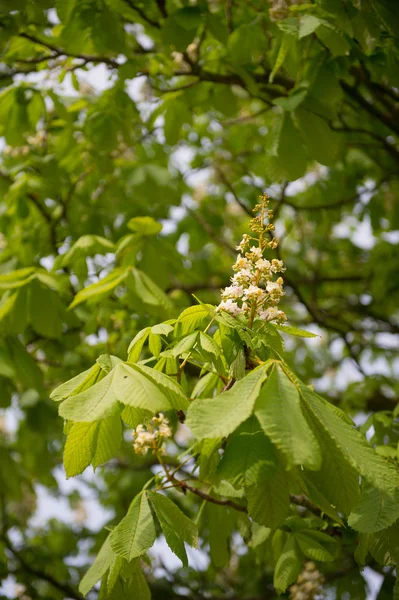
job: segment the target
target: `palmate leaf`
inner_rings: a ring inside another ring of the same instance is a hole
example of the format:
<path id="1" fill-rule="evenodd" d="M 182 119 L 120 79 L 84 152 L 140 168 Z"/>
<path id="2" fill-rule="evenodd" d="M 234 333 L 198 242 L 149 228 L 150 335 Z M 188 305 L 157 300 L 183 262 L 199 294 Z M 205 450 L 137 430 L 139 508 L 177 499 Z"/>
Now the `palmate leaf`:
<path id="1" fill-rule="evenodd" d="M 302 558 L 300 550 L 294 536 L 290 535 L 285 544 L 282 552 L 277 562 L 275 569 L 273 582 L 277 592 L 282 593 L 297 579 L 302 567 Z"/>
<path id="2" fill-rule="evenodd" d="M 149 492 L 149 499 L 154 509 L 168 544 L 171 549 L 180 559 L 184 566 L 188 566 L 188 561 L 186 551 L 184 546 L 184 542 L 195 548 L 198 546 L 198 527 L 178 508 L 174 502 L 162 494 Z"/>
<path id="3" fill-rule="evenodd" d="M 230 560 L 230 540 L 236 525 L 236 520 L 232 511 L 225 507 L 210 503 L 206 505 L 206 515 L 208 523 L 208 538 L 210 549 L 210 557 L 213 564 L 216 568 L 222 568 L 227 566 Z"/>
<path id="4" fill-rule="evenodd" d="M 64 400 L 70 396 L 75 395 L 89 388 L 104 377 L 105 377 L 105 372 L 101 369 L 100 365 L 96 363 L 91 368 L 84 371 L 75 377 L 67 381 L 59 386 L 50 394 L 50 398 L 55 401 L 60 401 Z"/>
<path id="5" fill-rule="evenodd" d="M 344 516 L 348 516 L 353 507 L 359 502 L 360 494 L 359 475 L 355 468 L 349 463 L 340 448 L 335 445 L 325 430 L 321 428 L 312 412 L 304 405 L 309 421 L 316 436 L 322 453 L 322 466 L 320 471 L 307 471 L 303 474 L 303 478 L 309 489 L 309 495 L 317 505 L 321 507 L 320 501 L 324 498 Z"/>
<path id="6" fill-rule="evenodd" d="M 286 472 L 280 463 L 277 467 L 273 477 L 268 480 L 260 477 L 255 484 L 249 487 L 246 492 L 248 503 L 248 511 L 249 515 L 254 521 L 271 529 L 277 529 L 284 521 L 288 515 L 290 506 L 289 487 Z"/>
<path id="7" fill-rule="evenodd" d="M 119 415 L 116 415 L 102 420 L 98 423 L 97 436 L 95 442 L 95 451 L 92 460 L 92 465 L 94 469 L 114 457 L 117 453 L 121 445 L 123 432 L 121 419 Z"/>
<path id="8" fill-rule="evenodd" d="M 338 549 L 336 540 L 327 534 L 317 531 L 308 530 L 294 533 L 294 536 L 301 550 L 305 556 L 313 560 L 324 562 L 332 562 L 336 557 L 337 551 Z"/>
<path id="9" fill-rule="evenodd" d="M 236 383 L 231 390 L 225 392 L 215 398 L 205 399 L 197 399 L 192 402 L 188 410 L 186 423 L 198 439 L 209 438 L 217 438 L 226 436 L 233 432 L 237 427 L 251 415 L 262 384 L 267 376 L 267 369 L 271 364 L 265 363 Z"/>
<path id="10" fill-rule="evenodd" d="M 148 410 L 154 413 L 164 410 L 177 409 L 185 409 L 188 402 L 178 385 L 161 372 L 145 367 L 121 362 L 114 367 L 105 378 L 86 390 L 65 400 L 60 407 L 59 414 L 69 420 L 82 422 L 96 421 L 119 412 L 118 402 L 135 408 Z"/>
<path id="11" fill-rule="evenodd" d="M 173 302 L 165 292 L 149 277 L 144 272 L 139 270 L 136 268 L 131 268 L 128 273 L 128 276 L 126 282 L 128 287 L 134 295 L 138 297 L 141 301 L 150 306 L 156 306 L 167 312 L 171 312 L 173 309 Z"/>
<path id="12" fill-rule="evenodd" d="M 175 336 L 180 337 L 184 336 L 198 329 L 202 329 L 212 316 L 212 310 L 215 308 L 209 304 L 204 305 L 196 305 L 189 307 L 182 312 L 176 322 L 175 331 Z"/>
<path id="13" fill-rule="evenodd" d="M 95 560 L 81 581 L 79 586 L 79 590 L 84 596 L 87 595 L 90 590 L 104 575 L 111 565 L 114 558 L 114 554 L 110 545 L 110 535 L 108 535 L 99 552 Z"/>
<path id="14" fill-rule="evenodd" d="M 115 554 L 124 558 L 129 561 L 144 554 L 154 543 L 156 535 L 155 528 L 151 511 L 147 497 L 147 492 L 144 491 L 137 495 L 134 499 L 126 515 L 120 522 L 110 535 L 110 544 L 112 549 Z"/>
<path id="15" fill-rule="evenodd" d="M 133 339 L 128 348 L 128 361 L 134 363 L 139 361 L 142 350 L 145 343 L 150 333 L 151 329 L 149 326 L 144 329 L 139 331 Z"/>
<path id="16" fill-rule="evenodd" d="M 305 466 L 311 469 L 319 469 L 321 464 L 321 455 L 319 445 L 302 412 L 300 396 L 296 387 L 279 366 L 274 366 L 271 370 L 268 378 L 262 388 L 255 405 L 255 414 L 259 421 L 262 428 L 272 441 L 286 456 L 289 466 L 296 464 Z"/>
<path id="17" fill-rule="evenodd" d="M 86 467 L 91 463 L 93 457 L 98 423 L 93 421 L 92 423 L 74 423 L 68 435 L 64 451 L 64 467 L 66 472 L 67 478 L 77 475 L 83 472 Z"/>
<path id="18" fill-rule="evenodd" d="M 84 423 L 73 423 L 67 438 L 64 451 L 64 467 L 68 478 L 82 473 L 86 467 L 92 464 L 94 468 L 114 457 L 120 447 L 122 439 L 122 425 L 119 415 L 115 415 L 99 421 Z"/>
<path id="19" fill-rule="evenodd" d="M 226 479 L 231 482 L 234 486 L 241 487 L 248 487 L 256 484 L 258 480 L 265 479 L 270 479 L 274 474 L 277 463 L 277 458 L 275 450 L 271 442 L 260 428 L 259 423 L 256 418 L 252 416 L 238 428 L 238 430 L 231 436 L 218 468 L 218 474 L 222 479 Z"/>
<path id="20" fill-rule="evenodd" d="M 103 295 L 109 293 L 119 285 L 126 279 L 128 272 L 125 268 L 117 268 L 102 279 L 96 283 L 92 284 L 78 292 L 69 307 L 71 309 L 77 306 L 83 302 L 89 300 L 97 299 Z"/>
<path id="21" fill-rule="evenodd" d="M 393 496 L 389 496 L 380 490 L 368 486 L 363 492 L 358 505 L 354 507 L 348 519 L 348 524 L 355 529 L 363 533 L 370 533 L 377 532 L 390 526 L 399 518 L 399 494 L 397 493 Z"/>
<path id="22" fill-rule="evenodd" d="M 353 427 L 347 423 L 347 418 L 341 418 L 337 412 L 337 408 L 331 409 L 329 404 L 312 392 L 305 386 L 301 386 L 301 395 L 317 419 L 318 427 L 323 429 L 328 435 L 332 443 L 341 450 L 344 457 L 353 468 L 374 486 L 390 495 L 394 495 L 399 485 L 399 474 L 394 466 L 376 453 L 371 447 L 364 436 Z"/>

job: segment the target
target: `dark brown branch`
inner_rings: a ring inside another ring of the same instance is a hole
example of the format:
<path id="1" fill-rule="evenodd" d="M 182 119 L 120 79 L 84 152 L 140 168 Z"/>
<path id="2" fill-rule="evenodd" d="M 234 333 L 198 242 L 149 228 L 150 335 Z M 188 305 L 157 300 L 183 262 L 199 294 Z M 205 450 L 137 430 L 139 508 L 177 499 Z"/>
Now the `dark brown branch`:
<path id="1" fill-rule="evenodd" d="M 389 129 L 399 135 L 399 125 L 390 116 L 383 112 L 378 109 L 375 105 L 364 98 L 357 88 L 351 86 L 345 81 L 341 80 L 340 84 L 343 90 L 359 104 L 370 114 L 374 116 L 383 124 Z"/>
<path id="2" fill-rule="evenodd" d="M 144 22 L 151 26 L 159 29 L 161 25 L 157 22 L 148 17 L 141 8 L 136 6 L 132 1 L 133 0 L 124 0 L 125 3 L 134 11 L 139 15 Z"/>

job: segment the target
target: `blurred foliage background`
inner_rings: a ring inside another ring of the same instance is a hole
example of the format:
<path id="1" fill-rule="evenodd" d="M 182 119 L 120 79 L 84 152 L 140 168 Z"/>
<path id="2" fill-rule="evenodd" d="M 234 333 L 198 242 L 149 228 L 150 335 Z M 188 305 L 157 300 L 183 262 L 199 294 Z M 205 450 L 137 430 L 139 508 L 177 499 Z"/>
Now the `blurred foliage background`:
<path id="1" fill-rule="evenodd" d="M 216 305 L 220 288 L 228 284 L 236 245 L 247 227 L 259 195 L 265 190 L 271 198 L 280 243 L 278 254 L 287 266 L 284 308 L 290 323 L 320 333 L 316 341 L 287 341 L 286 356 L 301 378 L 357 419 L 380 453 L 396 461 L 398 434 L 393 412 L 398 401 L 399 205 L 399 11 L 395 0 L 207 0 L 26 0 L 0 1 L 0 134 L 3 138 L 0 165 L 0 471 L 1 520 L 0 563 L 3 596 L 47 599 L 80 598 L 76 585 L 104 538 L 103 524 L 117 522 L 152 471 L 151 458 L 134 457 L 128 435 L 117 459 L 67 486 L 62 465 L 63 425 L 48 395 L 55 386 L 90 366 L 102 351 L 124 357 L 135 332 L 195 303 L 192 294 Z M 221 528 L 201 543 L 212 551 L 210 563 L 199 553 L 192 562 L 198 569 L 175 569 L 163 552 L 155 552 L 148 576 L 154 598 L 273 598 L 275 593 L 271 585 L 273 558 L 241 554 L 239 539 L 215 514 L 208 517 Z M 345 564 L 334 564 L 327 579 L 330 598 L 367 598 L 367 584 L 349 556 Z M 384 570 L 378 599 L 391 598 L 392 572 Z M 121 275 L 126 265 L 136 265 L 138 275 L 132 284 Z M 85 295 L 83 288 L 106 277 L 105 281 Z M 195 499 L 185 505 L 194 515 L 198 508 Z M 178 441 L 183 448 L 188 444 L 183 427 Z"/>

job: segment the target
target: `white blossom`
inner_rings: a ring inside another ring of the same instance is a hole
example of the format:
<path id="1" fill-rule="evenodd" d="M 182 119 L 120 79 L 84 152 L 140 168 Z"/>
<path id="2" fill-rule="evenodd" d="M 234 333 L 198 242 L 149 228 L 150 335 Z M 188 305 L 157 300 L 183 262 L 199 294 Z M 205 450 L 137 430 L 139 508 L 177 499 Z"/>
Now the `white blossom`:
<path id="1" fill-rule="evenodd" d="M 165 449 L 164 440 L 172 436 L 172 431 L 169 425 L 168 419 L 164 417 L 163 413 L 159 413 L 159 415 L 153 417 L 151 422 L 146 425 L 142 424 L 138 424 L 132 435 L 134 439 L 133 446 L 135 452 L 140 455 L 145 455 L 151 449 L 153 453 L 158 452 L 165 453 Z"/>
<path id="2" fill-rule="evenodd" d="M 285 271 L 282 260 L 274 259 L 270 262 L 262 256 L 265 249 L 274 249 L 277 245 L 277 239 L 266 236 L 275 228 L 272 224 L 265 224 L 263 219 L 272 217 L 272 211 L 266 209 L 268 202 L 267 197 L 263 195 L 261 204 L 254 207 L 262 214 L 251 221 L 250 227 L 253 233 L 259 236 L 257 245 L 250 246 L 255 237 L 245 234 L 237 248 L 239 253 L 233 267 L 234 274 L 231 280 L 231 285 L 226 287 L 221 293 L 222 299 L 218 307 L 218 311 L 225 311 L 234 316 L 242 314 L 247 317 L 251 326 L 254 319 L 282 322 L 286 320 L 285 313 L 276 307 L 284 294 L 282 278 L 273 279 L 274 274 Z"/>

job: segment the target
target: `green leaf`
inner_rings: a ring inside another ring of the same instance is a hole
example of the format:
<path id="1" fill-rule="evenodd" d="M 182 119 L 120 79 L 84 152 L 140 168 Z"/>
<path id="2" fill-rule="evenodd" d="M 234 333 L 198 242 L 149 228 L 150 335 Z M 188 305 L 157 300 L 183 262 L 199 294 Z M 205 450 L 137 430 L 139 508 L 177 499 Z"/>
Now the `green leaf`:
<path id="1" fill-rule="evenodd" d="M 57 293 L 41 284 L 38 279 L 33 279 L 29 285 L 29 305 L 30 319 L 33 329 L 40 335 L 51 338 L 57 338 L 61 336 L 62 332 L 62 325 L 64 309 Z M 46 306 L 46 310 L 42 309 Z"/>
<path id="2" fill-rule="evenodd" d="M 184 541 L 196 549 L 198 545 L 198 530 L 196 525 L 168 498 L 162 494 L 150 492 L 149 499 L 153 506 L 166 540 L 170 548 L 180 559 L 184 566 L 188 567 L 188 560 L 184 545 Z"/>
<path id="3" fill-rule="evenodd" d="M 322 164 L 329 166 L 335 164 L 340 145 L 339 134 L 331 129 L 324 119 L 304 108 L 301 108 L 295 112 L 295 118 L 299 128 L 300 133 L 310 156 Z"/>
<path id="4" fill-rule="evenodd" d="M 212 362 L 220 356 L 220 349 L 212 337 L 205 333 L 200 330 L 198 337 L 198 349 L 200 353 L 204 355 L 206 359 Z"/>
<path id="5" fill-rule="evenodd" d="M 206 508 L 206 512 L 209 530 L 208 539 L 210 547 L 210 557 L 216 568 L 222 568 L 228 566 L 230 559 L 230 540 L 234 530 L 235 522 L 232 512 L 226 507 L 208 503 Z"/>
<path id="6" fill-rule="evenodd" d="M 159 372 L 132 364 L 119 363 L 106 377 L 88 389 L 76 395 L 70 397 L 63 402 L 59 410 L 59 414 L 67 419 L 75 421 L 95 421 L 113 415 L 119 411 L 118 402 L 132 407 L 148 410 L 154 413 L 172 408 L 170 398 L 178 409 L 187 407 L 187 401 L 177 385 L 166 376 Z M 150 370 L 152 377 L 146 376 Z"/>
<path id="7" fill-rule="evenodd" d="M 180 315 L 176 322 L 175 331 L 175 336 L 179 338 L 184 336 L 196 330 L 203 329 L 211 316 L 210 312 L 215 308 L 211 305 L 207 304 L 205 305 L 194 305 L 184 310 Z"/>
<path id="8" fill-rule="evenodd" d="M 79 590 L 85 597 L 91 589 L 104 575 L 109 568 L 114 558 L 114 554 L 110 545 L 110 535 L 108 535 L 99 552 L 95 560 L 81 581 L 79 586 Z"/>
<path id="9" fill-rule="evenodd" d="M 127 279 L 127 286 L 136 297 L 147 305 L 160 307 L 163 311 L 170 312 L 173 308 L 173 302 L 165 292 L 149 277 L 143 272 L 135 268 L 132 268 Z"/>
<path id="10" fill-rule="evenodd" d="M 152 333 L 153 332 L 150 332 L 149 337 L 149 349 L 152 354 L 157 358 L 159 358 L 159 356 L 162 350 L 162 344 L 160 336 Z"/>
<path id="11" fill-rule="evenodd" d="M 270 170 L 270 176 L 272 177 L 275 169 L 279 179 L 287 179 L 291 181 L 295 180 L 303 176 L 306 170 L 307 162 L 306 157 L 299 132 L 298 132 L 289 113 L 285 112 L 281 118 L 279 126 L 276 132 L 273 144 L 273 152 L 268 161 L 268 166 Z"/>
<path id="12" fill-rule="evenodd" d="M 283 34 L 278 54 L 277 55 L 275 63 L 271 72 L 269 76 L 269 83 L 273 83 L 276 74 L 283 65 L 287 55 L 293 43 L 294 39 L 292 35 L 286 33 Z"/>
<path id="13" fill-rule="evenodd" d="M 134 499 L 126 515 L 110 534 L 110 544 L 113 552 L 129 561 L 144 554 L 154 543 L 156 535 L 153 519 L 146 492 L 141 492 Z"/>
<path id="14" fill-rule="evenodd" d="M 145 375 L 162 393 L 169 402 L 172 409 L 177 410 L 186 410 L 189 404 L 188 400 L 181 387 L 177 382 L 167 375 L 156 369 L 149 368 L 144 365 L 137 366 L 137 369 Z"/>
<path id="15" fill-rule="evenodd" d="M 121 412 L 121 417 L 124 423 L 126 423 L 130 427 L 135 429 L 138 425 L 144 423 L 150 419 L 153 415 L 152 411 L 143 410 L 145 409 L 140 409 L 129 406 L 125 406 Z"/>
<path id="16" fill-rule="evenodd" d="M 148 327 L 140 331 L 139 331 L 133 339 L 128 348 L 128 362 L 135 363 L 139 361 L 144 344 L 150 334 L 151 328 Z"/>
<path id="17" fill-rule="evenodd" d="M 17 374 L 18 380 L 24 388 L 29 389 L 31 388 L 41 390 L 43 386 L 43 375 L 41 370 L 34 359 L 25 348 L 21 341 L 16 337 L 6 336 L 6 343 L 12 362 L 15 366 Z"/>
<path id="18" fill-rule="evenodd" d="M 98 423 L 93 422 L 91 423 L 74 423 L 68 435 L 65 446 L 64 453 L 64 467 L 68 478 L 75 476 L 83 472 L 87 466 L 91 463 L 94 453 L 96 437 L 97 435 Z"/>
<path id="19" fill-rule="evenodd" d="M 307 15 L 302 16 L 300 20 L 299 31 L 299 39 L 310 35 L 316 31 L 325 21 L 315 16 L 310 14 L 305 14 Z"/>
<path id="20" fill-rule="evenodd" d="M 186 354 L 192 350 L 196 344 L 199 336 L 199 332 L 194 332 L 184 337 L 180 340 L 172 347 L 171 351 L 171 355 L 177 358 L 178 357 Z"/>
<path id="21" fill-rule="evenodd" d="M 368 486 L 363 492 L 360 499 L 360 503 L 353 508 L 348 520 L 349 525 L 362 533 L 373 533 L 387 528 L 395 522 L 399 517 L 399 495 L 397 493 L 392 497 L 377 489 Z"/>
<path id="22" fill-rule="evenodd" d="M 132 569 L 129 572 L 129 577 L 127 581 L 124 589 L 126 594 L 125 599 L 129 600 L 133 598 L 137 598 L 137 600 L 151 600 L 151 591 L 146 579 L 140 566 L 138 562 L 133 561 Z M 114 600 L 122 600 L 118 594 Z"/>
<path id="23" fill-rule="evenodd" d="M 84 235 L 80 237 L 62 257 L 62 267 L 71 264 L 83 257 L 90 256 L 97 254 L 115 253 L 116 249 L 115 244 L 109 240 L 101 236 L 95 235 Z"/>
<path id="24" fill-rule="evenodd" d="M 50 395 L 50 398 L 55 401 L 60 401 L 85 390 L 91 387 L 105 376 L 105 372 L 101 369 L 100 365 L 96 363 L 91 368 L 84 371 L 78 375 L 57 387 Z"/>
<path id="25" fill-rule="evenodd" d="M 128 228 L 133 231 L 137 231 L 140 235 L 145 236 L 152 236 L 156 235 L 162 231 L 162 224 L 157 222 L 156 220 L 149 216 L 144 216 L 140 217 L 134 217 L 129 220 L 127 224 Z"/>
<path id="26" fill-rule="evenodd" d="M 337 552 L 337 545 L 336 540 L 328 535 L 318 531 L 308 531 L 295 532 L 294 536 L 301 550 L 305 555 L 307 557 L 314 560 L 324 562 L 331 562 L 336 558 Z"/>
<path id="27" fill-rule="evenodd" d="M 274 328 L 275 328 L 284 333 L 286 333 L 295 336 L 306 338 L 311 338 L 320 337 L 318 335 L 308 331 L 296 328 L 289 326 L 282 326 L 274 324 L 272 324 Z"/>
<path id="28" fill-rule="evenodd" d="M 270 441 L 260 429 L 259 424 L 256 418 L 253 416 L 242 424 L 232 436 L 229 441 L 218 468 L 218 475 L 223 479 L 227 479 L 235 486 L 241 486 L 248 487 L 257 483 L 257 481 L 270 479 L 274 474 L 277 463 L 276 453 L 273 446 Z"/>
<path id="29" fill-rule="evenodd" d="M 294 536 L 290 535 L 285 544 L 282 552 L 278 560 L 275 568 L 273 582 L 277 592 L 282 593 L 296 580 L 301 570 L 302 566 L 301 554 L 297 543 Z"/>
<path id="30" fill-rule="evenodd" d="M 94 469 L 100 465 L 115 457 L 122 443 L 122 423 L 119 415 L 115 415 L 108 418 L 101 420 L 98 425 L 94 456 L 93 455 L 92 464 Z"/>
<path id="31" fill-rule="evenodd" d="M 31 279 L 33 274 L 35 273 L 35 269 L 32 266 L 27 268 L 21 269 L 4 274 L 0 274 L 0 288 L 5 290 L 10 289 L 14 289 L 19 288 L 26 285 Z"/>
<path id="32" fill-rule="evenodd" d="M 288 466 L 296 465 L 303 465 L 311 469 L 319 469 L 321 465 L 321 455 L 319 446 L 302 412 L 300 396 L 296 387 L 288 378 L 282 369 L 276 366 L 272 368 L 266 382 L 262 388 L 255 405 L 255 414 L 259 421 L 262 428 L 272 441 L 284 454 L 288 461 Z"/>
<path id="33" fill-rule="evenodd" d="M 288 481 L 283 467 L 279 464 L 273 477 L 267 480 L 260 477 L 256 484 L 247 489 L 248 509 L 249 516 L 256 522 L 272 529 L 276 529 L 283 523 L 289 512 L 290 504 Z"/>
<path id="34" fill-rule="evenodd" d="M 394 495 L 399 484 L 399 476 L 394 466 L 375 453 L 368 443 L 365 437 L 347 422 L 345 414 L 343 419 L 337 413 L 337 408 L 331 408 L 329 404 L 321 399 L 303 385 L 301 391 L 303 397 L 318 421 L 318 427 L 324 430 L 339 449 L 352 467 L 374 486 L 390 495 Z"/>
<path id="35" fill-rule="evenodd" d="M 102 296 L 112 291 L 125 280 L 128 274 L 127 270 L 123 268 L 114 269 L 114 270 L 101 280 L 89 286 L 78 292 L 69 307 L 71 309 L 83 302 L 96 299 L 97 300 Z"/>
<path id="36" fill-rule="evenodd" d="M 188 410 L 186 424 L 198 439 L 224 437 L 231 433 L 244 421 L 252 414 L 253 408 L 260 391 L 261 386 L 266 376 L 266 366 L 262 365 L 247 375 L 235 384 L 232 389 L 214 398 L 206 399 L 197 399 L 192 402 Z"/>

